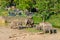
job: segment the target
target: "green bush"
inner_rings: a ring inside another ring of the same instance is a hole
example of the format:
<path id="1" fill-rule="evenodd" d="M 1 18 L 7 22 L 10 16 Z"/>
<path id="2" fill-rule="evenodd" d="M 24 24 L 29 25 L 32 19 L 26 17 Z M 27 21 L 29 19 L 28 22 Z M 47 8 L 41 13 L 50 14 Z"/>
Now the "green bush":
<path id="1" fill-rule="evenodd" d="M 52 27 L 60 28 L 60 14 L 56 15 L 52 15 L 50 18 L 50 19 L 46 20 L 49 22 L 54 26 Z"/>

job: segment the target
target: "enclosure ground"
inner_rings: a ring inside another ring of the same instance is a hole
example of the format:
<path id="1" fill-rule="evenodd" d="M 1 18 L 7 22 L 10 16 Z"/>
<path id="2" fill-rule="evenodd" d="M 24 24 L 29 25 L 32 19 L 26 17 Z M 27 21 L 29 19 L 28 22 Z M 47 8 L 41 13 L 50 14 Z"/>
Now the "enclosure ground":
<path id="1" fill-rule="evenodd" d="M 28 32 L 24 30 L 11 29 L 6 27 L 0 27 L 0 40 L 60 40 L 60 29 L 59 31 L 58 29 L 56 34 L 40 34 L 40 32 L 36 32 L 34 33 Z"/>

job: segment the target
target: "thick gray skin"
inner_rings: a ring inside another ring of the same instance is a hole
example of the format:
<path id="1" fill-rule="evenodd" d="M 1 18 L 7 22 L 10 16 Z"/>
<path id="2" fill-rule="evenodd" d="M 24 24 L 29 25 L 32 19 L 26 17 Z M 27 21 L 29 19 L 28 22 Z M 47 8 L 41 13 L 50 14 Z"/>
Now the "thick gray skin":
<path id="1" fill-rule="evenodd" d="M 10 23 L 10 27 L 14 29 L 18 28 L 18 22 L 17 21 L 13 21 Z"/>
<path id="2" fill-rule="evenodd" d="M 34 26 L 34 22 L 30 17 L 27 21 L 26 25 L 28 26 L 26 27 L 33 27 Z"/>
<path id="3" fill-rule="evenodd" d="M 15 28 L 13 29 L 17 28 L 26 27 L 28 27 L 28 28 L 33 26 L 33 20 L 29 18 L 30 19 L 26 18 L 28 19 L 22 19 L 18 20 L 20 19 L 14 20 L 10 23 L 11 28 Z M 29 23 L 27 25 L 27 23 L 29 19 Z"/>
<path id="4" fill-rule="evenodd" d="M 36 29 L 41 30 L 45 33 L 47 31 L 51 32 L 49 31 L 52 30 L 52 25 L 50 23 L 46 22 L 41 22 L 43 23 L 39 23 L 39 24 L 36 28 Z"/>

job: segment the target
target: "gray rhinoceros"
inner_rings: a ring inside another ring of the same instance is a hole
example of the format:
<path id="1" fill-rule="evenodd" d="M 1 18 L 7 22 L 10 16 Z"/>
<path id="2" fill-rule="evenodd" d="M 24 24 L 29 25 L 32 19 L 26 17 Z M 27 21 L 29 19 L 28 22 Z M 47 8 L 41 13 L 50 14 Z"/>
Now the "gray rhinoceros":
<path id="1" fill-rule="evenodd" d="M 33 18 L 29 18 L 25 17 L 27 18 L 23 17 L 18 18 L 20 19 L 15 19 L 11 21 L 10 26 L 12 28 L 22 28 L 29 27 L 27 28 L 32 27 L 33 27 L 34 23 L 32 19 Z"/>
<path id="2" fill-rule="evenodd" d="M 49 31 L 52 30 L 52 24 L 51 24 L 47 22 L 43 22 L 39 23 L 36 27 L 36 29 L 41 30 L 45 33 L 47 32 L 51 32 Z"/>

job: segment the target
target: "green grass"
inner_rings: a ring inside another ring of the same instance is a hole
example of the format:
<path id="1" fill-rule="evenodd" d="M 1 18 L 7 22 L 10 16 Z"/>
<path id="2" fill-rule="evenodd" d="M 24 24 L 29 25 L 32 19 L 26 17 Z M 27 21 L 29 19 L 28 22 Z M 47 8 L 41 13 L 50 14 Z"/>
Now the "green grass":
<path id="1" fill-rule="evenodd" d="M 35 32 L 33 33 L 37 32 L 41 32 L 41 30 L 38 30 L 34 28 L 26 28 L 25 30 L 29 32 Z"/>
<path id="2" fill-rule="evenodd" d="M 52 15 L 47 21 L 51 23 L 53 26 L 53 27 L 60 28 L 60 14 L 56 15 Z"/>

